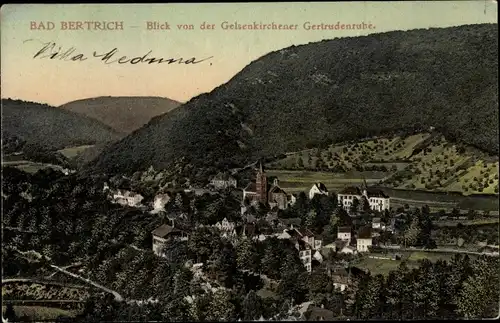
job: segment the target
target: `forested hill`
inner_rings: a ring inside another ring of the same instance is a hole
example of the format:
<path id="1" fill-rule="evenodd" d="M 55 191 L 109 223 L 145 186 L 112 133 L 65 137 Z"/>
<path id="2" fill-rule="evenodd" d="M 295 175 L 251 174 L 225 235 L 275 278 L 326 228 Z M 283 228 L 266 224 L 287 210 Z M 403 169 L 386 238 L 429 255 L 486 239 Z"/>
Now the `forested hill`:
<path id="1" fill-rule="evenodd" d="M 147 125 L 113 145 L 91 164 L 92 168 L 112 172 L 128 172 L 153 166 L 156 170 L 167 167 L 175 160 L 184 170 L 211 165 L 219 167 L 245 163 L 258 157 L 295 150 L 328 142 L 423 129 L 433 126 L 451 140 L 457 140 L 498 154 L 498 32 L 496 23 L 446 28 L 390 32 L 366 36 L 335 39 L 291 47 L 267 54 L 248 65 L 228 82 L 209 93 L 198 96 L 168 114 L 153 118 Z"/>
<path id="2" fill-rule="evenodd" d="M 44 104 L 8 99 L 2 99 L 2 138 L 16 138 L 28 144 L 41 147 L 45 149 L 54 150 L 66 147 L 107 142 L 118 139 L 121 135 L 109 127 L 97 121 L 75 113 Z"/>
<path id="3" fill-rule="evenodd" d="M 61 108 L 81 114 L 97 120 L 111 127 L 117 131 L 126 134 L 130 133 L 146 124 L 153 117 L 166 113 L 179 106 L 181 103 L 167 98 L 159 97 L 110 97 L 100 97 L 78 100 L 66 103 Z"/>

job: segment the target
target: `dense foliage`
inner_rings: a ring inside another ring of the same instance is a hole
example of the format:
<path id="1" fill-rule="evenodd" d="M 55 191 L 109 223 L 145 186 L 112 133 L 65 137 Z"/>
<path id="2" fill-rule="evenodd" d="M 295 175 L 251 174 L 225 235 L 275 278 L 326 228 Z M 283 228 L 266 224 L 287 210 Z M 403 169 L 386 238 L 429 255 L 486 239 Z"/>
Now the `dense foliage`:
<path id="1" fill-rule="evenodd" d="M 81 145 L 100 143 L 111 141 L 119 138 L 119 134 L 107 126 L 97 121 L 70 111 L 68 111 L 44 104 L 8 99 L 2 99 L 2 137 L 14 136 L 25 142 L 41 147 L 52 150 Z"/>
<path id="2" fill-rule="evenodd" d="M 351 140 L 377 135 L 425 130 L 432 126 L 450 140 L 462 142 L 498 153 L 498 97 L 497 93 L 498 33 L 495 23 L 436 29 L 389 32 L 360 37 L 350 37 L 291 47 L 270 53 L 251 63 L 228 82 L 208 94 L 203 94 L 165 115 L 153 118 L 148 124 L 106 150 L 92 166 L 112 172 L 131 172 L 154 165 L 155 169 L 176 168 L 187 177 L 196 178 L 203 175 L 205 166 L 227 167 L 240 166 L 260 156 L 267 156 L 338 141 Z"/>
<path id="3" fill-rule="evenodd" d="M 345 294 L 335 289 L 328 270 L 333 266 L 345 266 L 347 260 L 339 255 L 328 256 L 322 264 L 316 264 L 311 275 L 307 273 L 292 242 L 272 237 L 262 241 L 245 238 L 234 239 L 223 236 L 219 229 L 208 226 L 225 218 L 235 219 L 238 208 L 236 197 L 228 192 L 198 196 L 177 192 L 165 207 L 171 217 L 184 215 L 189 226 L 189 240 L 172 243 L 165 247 L 166 258 L 156 256 L 151 249 L 151 231 L 162 223 L 168 223 L 165 214 L 152 214 L 142 209 L 125 207 L 110 203 L 102 190 L 105 177 L 65 176 L 49 169 L 30 174 L 6 166 L 3 170 L 2 194 L 4 213 L 3 224 L 2 265 L 4 277 L 44 277 L 53 272 L 49 265 L 67 266 L 76 262 L 80 263 L 79 275 L 119 293 L 124 300 L 114 299 L 112 294 L 90 289 L 83 312 L 74 321 L 135 321 L 140 320 L 183 321 L 254 320 L 263 317 L 267 319 L 286 319 L 294 305 L 309 301 L 330 311 L 337 317 L 356 319 L 412 319 L 493 317 L 498 307 L 498 289 L 493 287 L 499 284 L 498 257 L 481 257 L 474 261 L 457 255 L 449 262 L 439 261 L 432 263 L 426 260 L 420 262 L 418 267 L 410 269 L 404 263 L 385 277 L 367 274 L 350 264 L 351 282 Z M 302 193 L 293 208 L 279 216 L 300 217 L 312 231 L 321 231 L 332 239 L 339 225 L 353 225 L 353 221 L 344 210 L 334 208 L 336 197 L 316 196 L 310 201 Z M 429 231 L 432 226 L 427 207 L 407 213 L 408 224 L 402 228 L 404 237 L 414 245 L 427 245 L 431 240 Z M 265 231 L 265 226 L 260 226 L 260 211 L 256 210 L 258 230 Z M 193 270 L 193 264 L 203 262 L 199 272 Z M 78 279 L 72 278 L 70 284 L 82 284 Z M 360 211 L 362 217 L 369 211 Z M 390 215 L 380 214 L 382 218 Z"/>

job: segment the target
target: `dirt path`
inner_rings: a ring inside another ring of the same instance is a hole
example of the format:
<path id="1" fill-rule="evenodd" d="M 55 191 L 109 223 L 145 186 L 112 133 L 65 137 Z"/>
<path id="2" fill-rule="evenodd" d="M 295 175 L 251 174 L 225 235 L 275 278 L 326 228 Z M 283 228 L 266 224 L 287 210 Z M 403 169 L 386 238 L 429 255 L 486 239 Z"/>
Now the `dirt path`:
<path id="1" fill-rule="evenodd" d="M 64 269 L 54 265 L 49 265 L 53 268 L 68 275 L 86 282 L 87 283 L 92 285 L 108 293 L 110 293 L 114 295 L 116 301 L 121 302 L 125 299 L 117 292 L 103 286 L 86 278 L 80 276 L 76 274 L 70 272 Z"/>

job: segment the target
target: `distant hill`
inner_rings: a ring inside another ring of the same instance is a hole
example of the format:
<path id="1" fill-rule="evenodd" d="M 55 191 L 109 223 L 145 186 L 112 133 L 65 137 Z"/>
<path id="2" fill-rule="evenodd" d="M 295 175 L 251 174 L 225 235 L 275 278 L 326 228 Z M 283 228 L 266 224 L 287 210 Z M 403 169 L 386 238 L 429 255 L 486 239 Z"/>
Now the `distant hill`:
<path id="1" fill-rule="evenodd" d="M 73 101 L 60 106 L 61 108 L 84 115 L 97 120 L 111 127 L 119 132 L 126 133 L 130 133 L 146 124 L 153 117 L 166 113 L 179 106 L 181 103 L 167 98 L 157 97 L 98 97 Z"/>
<path id="2" fill-rule="evenodd" d="M 294 46 L 267 54 L 248 65 L 228 82 L 209 93 L 198 96 L 167 114 L 153 118 L 148 124 L 111 146 L 89 165 L 91 169 L 112 172 L 131 172 L 152 166 L 156 169 L 175 169 L 176 173 L 195 178 L 204 170 L 212 172 L 217 168 L 241 166 L 257 158 L 311 147 L 324 146 L 335 142 L 397 133 L 401 135 L 433 127 L 449 140 L 460 141 L 498 155 L 498 31 L 496 23 L 453 27 L 389 32 L 360 37 L 350 37 Z"/>
<path id="3" fill-rule="evenodd" d="M 123 135 L 96 120 L 75 113 L 44 104 L 32 102 L 27 102 L 20 100 L 2 99 L 2 138 L 6 138 L 6 142 L 1 144 L 9 150 L 17 150 L 22 149 L 27 145 L 45 150 L 55 150 L 67 147 L 108 142 L 119 138 Z"/>

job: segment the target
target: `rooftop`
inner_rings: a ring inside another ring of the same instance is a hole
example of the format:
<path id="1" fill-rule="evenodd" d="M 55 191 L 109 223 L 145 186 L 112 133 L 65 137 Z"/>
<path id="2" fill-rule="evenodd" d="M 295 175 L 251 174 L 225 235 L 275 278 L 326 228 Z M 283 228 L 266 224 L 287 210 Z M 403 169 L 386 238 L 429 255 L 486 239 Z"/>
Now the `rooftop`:
<path id="1" fill-rule="evenodd" d="M 324 192 L 328 192 L 328 190 L 324 184 L 320 182 L 316 183 L 313 185 L 316 186 L 320 191 Z"/>
<path id="2" fill-rule="evenodd" d="M 345 227 L 338 227 L 338 232 L 341 233 L 351 233 L 351 227 L 347 226 L 343 226 Z"/>
<path id="3" fill-rule="evenodd" d="M 372 238 L 371 231 L 371 227 L 367 226 L 366 226 L 362 228 L 358 231 L 358 239 L 370 239 Z"/>
<path id="4" fill-rule="evenodd" d="M 326 309 L 314 306 L 309 306 L 308 310 L 306 311 L 305 316 L 306 320 L 311 321 L 319 321 L 317 320 L 332 321 L 334 318 L 334 312 Z"/>
<path id="5" fill-rule="evenodd" d="M 172 233 L 181 233 L 182 231 L 169 225 L 165 224 L 164 224 L 152 231 L 152 235 L 162 238 Z"/>

